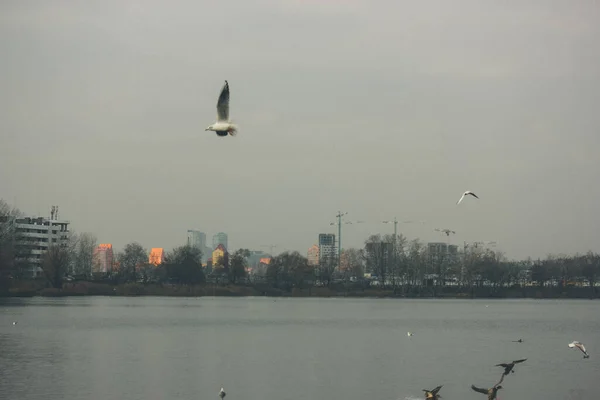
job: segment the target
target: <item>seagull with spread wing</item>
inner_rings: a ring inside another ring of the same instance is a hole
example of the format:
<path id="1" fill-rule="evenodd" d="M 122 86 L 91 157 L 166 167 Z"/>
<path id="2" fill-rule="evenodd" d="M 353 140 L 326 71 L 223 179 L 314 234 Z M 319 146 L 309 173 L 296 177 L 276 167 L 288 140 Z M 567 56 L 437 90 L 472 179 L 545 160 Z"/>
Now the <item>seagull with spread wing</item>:
<path id="1" fill-rule="evenodd" d="M 226 394 L 224 390 L 223 387 L 220 389 L 219 396 L 222 399 L 225 399 L 223 398 L 227 395 Z"/>
<path id="2" fill-rule="evenodd" d="M 514 361 L 513 361 L 510 363 L 506 363 L 498 364 L 495 366 L 500 366 L 504 368 L 504 371 L 503 376 L 506 376 L 512 372 L 512 373 L 516 372 L 514 370 L 515 364 L 520 363 L 521 363 L 527 360 L 528 359 L 522 359 Z"/>
<path id="3" fill-rule="evenodd" d="M 497 398 L 497 393 L 502 387 L 501 385 L 497 385 L 489 389 L 479 388 L 473 385 L 470 387 L 475 391 L 480 393 L 485 394 L 488 396 L 488 400 L 496 400 Z"/>
<path id="4" fill-rule="evenodd" d="M 568 344 L 569 347 L 572 348 L 576 348 L 580 350 L 584 355 L 583 358 L 589 358 L 589 354 L 588 354 L 584 345 L 578 341 L 573 341 L 573 342 Z"/>
<path id="5" fill-rule="evenodd" d="M 436 389 L 430 390 L 422 389 L 425 393 L 425 399 L 428 400 L 439 400 L 441 397 L 442 396 L 437 394 L 442 387 L 444 385 L 441 385 L 435 388 Z"/>
<path id="6" fill-rule="evenodd" d="M 219 96 L 217 104 L 217 121 L 213 124 L 207 127 L 204 131 L 214 131 L 219 136 L 223 137 L 228 135 L 235 136 L 237 132 L 237 126 L 229 121 L 229 108 L 230 92 L 228 82 L 226 81 Z"/>
<path id="7" fill-rule="evenodd" d="M 464 192 L 459 200 L 458 199 L 457 205 L 461 203 L 465 196 L 470 195 L 474 197 L 479 199 L 479 197 L 471 191 L 468 190 Z"/>

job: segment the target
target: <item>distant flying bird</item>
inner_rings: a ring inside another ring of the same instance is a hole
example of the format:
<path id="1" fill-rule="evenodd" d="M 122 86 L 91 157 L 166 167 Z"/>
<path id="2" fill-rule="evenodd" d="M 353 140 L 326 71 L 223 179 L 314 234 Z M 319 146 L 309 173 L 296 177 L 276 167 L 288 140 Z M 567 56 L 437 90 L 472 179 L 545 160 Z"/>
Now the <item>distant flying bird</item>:
<path id="1" fill-rule="evenodd" d="M 497 385 L 489 389 L 479 388 L 473 385 L 470 387 L 475 391 L 480 393 L 485 394 L 488 396 L 488 400 L 493 400 L 497 399 L 497 393 L 502 387 L 501 385 Z"/>
<path id="2" fill-rule="evenodd" d="M 578 341 L 573 341 L 573 342 L 568 344 L 569 347 L 572 348 L 577 348 L 584 354 L 583 358 L 589 358 L 589 355 L 586 350 L 584 345 Z"/>
<path id="3" fill-rule="evenodd" d="M 522 343 L 524 341 L 521 339 L 517 340 L 513 340 L 512 342 Z"/>
<path id="4" fill-rule="evenodd" d="M 407 332 L 407 336 L 411 337 L 412 336 L 414 335 L 410 332 Z"/>
<path id="5" fill-rule="evenodd" d="M 219 136 L 223 137 L 228 135 L 235 136 L 237 132 L 237 126 L 230 122 L 229 117 L 229 105 L 230 95 L 229 86 L 227 81 L 225 81 L 225 84 L 222 90 L 218 99 L 217 106 L 217 121 L 213 124 L 206 128 L 205 131 L 214 131 Z"/>
<path id="6" fill-rule="evenodd" d="M 527 360 L 528 359 L 521 359 L 519 360 L 513 361 L 510 363 L 506 363 L 498 364 L 495 366 L 500 366 L 504 368 L 504 371 L 503 376 L 507 376 L 510 372 L 514 373 L 514 371 L 513 369 L 517 363 L 521 363 Z"/>
<path id="7" fill-rule="evenodd" d="M 451 234 L 449 233 L 456 234 L 456 232 L 452 230 L 448 229 L 443 229 L 435 228 L 434 231 L 437 231 L 446 234 L 448 236 Z"/>
<path id="8" fill-rule="evenodd" d="M 422 389 L 425 393 L 425 399 L 428 400 L 437 400 L 441 398 L 441 396 L 437 394 L 442 387 L 444 385 L 441 385 L 435 388 L 436 389 L 430 390 Z"/>
<path id="9" fill-rule="evenodd" d="M 222 400 L 226 395 L 226 394 L 223 388 L 221 388 L 219 394 L 219 396 Z"/>
<path id="10" fill-rule="evenodd" d="M 470 195 L 474 197 L 479 199 L 477 195 L 470 191 L 465 191 L 462 195 L 458 202 L 457 201 L 457 205 L 461 203 L 461 202 L 464 198 L 466 195 Z"/>

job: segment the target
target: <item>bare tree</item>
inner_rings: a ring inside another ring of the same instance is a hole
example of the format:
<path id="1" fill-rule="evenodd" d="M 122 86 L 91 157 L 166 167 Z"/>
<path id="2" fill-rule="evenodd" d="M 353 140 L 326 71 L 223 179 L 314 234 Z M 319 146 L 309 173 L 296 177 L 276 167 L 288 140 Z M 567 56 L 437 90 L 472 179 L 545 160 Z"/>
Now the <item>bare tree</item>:
<path id="1" fill-rule="evenodd" d="M 53 245 L 45 252 L 42 264 L 42 269 L 45 275 L 52 287 L 60 289 L 62 286 L 64 278 L 69 269 L 69 265 L 71 261 L 72 253 L 67 245 L 61 245 Z"/>
<path id="2" fill-rule="evenodd" d="M 365 258 L 363 249 L 351 248 L 343 251 L 346 259 L 347 267 L 348 272 L 351 277 L 362 278 L 364 275 L 364 264 Z"/>
<path id="3" fill-rule="evenodd" d="M 15 227 L 15 219 L 23 215 L 17 208 L 10 207 L 4 200 L 0 199 L 0 290 L 7 289 L 11 279 L 19 276 L 19 259 L 26 259 L 30 249 L 24 248 L 20 248 L 16 245 L 18 238 Z"/>
<path id="4" fill-rule="evenodd" d="M 392 256 L 393 243 L 387 242 L 378 234 L 376 235 L 372 235 L 366 240 L 365 245 L 366 266 L 368 271 L 375 273 L 382 285 L 385 285 L 388 277 L 388 272 L 390 267 Z"/>
<path id="5" fill-rule="evenodd" d="M 97 240 L 96 236 L 90 233 L 84 233 L 77 235 L 74 258 L 72 264 L 73 266 L 72 275 L 91 275 L 93 261 L 93 252 L 97 245 Z"/>
<path id="6" fill-rule="evenodd" d="M 148 262 L 148 253 L 139 243 L 135 242 L 127 244 L 122 252 L 118 254 L 117 259 L 120 265 L 119 276 L 123 281 L 136 281 L 137 275 L 137 269 Z"/>
<path id="7" fill-rule="evenodd" d="M 582 261 L 582 273 L 585 277 L 590 287 L 593 291 L 596 295 L 596 286 L 595 286 L 597 279 L 600 274 L 600 255 L 596 253 L 590 251 L 583 257 Z"/>
<path id="8" fill-rule="evenodd" d="M 330 286 L 337 264 L 337 257 L 333 255 L 329 255 L 320 259 L 318 268 L 316 272 L 318 280 L 327 287 Z"/>
<path id="9" fill-rule="evenodd" d="M 246 277 L 247 259 L 250 255 L 250 251 L 247 249 L 238 249 L 232 256 L 230 260 L 229 278 L 231 283 L 234 284 L 244 277 Z"/>

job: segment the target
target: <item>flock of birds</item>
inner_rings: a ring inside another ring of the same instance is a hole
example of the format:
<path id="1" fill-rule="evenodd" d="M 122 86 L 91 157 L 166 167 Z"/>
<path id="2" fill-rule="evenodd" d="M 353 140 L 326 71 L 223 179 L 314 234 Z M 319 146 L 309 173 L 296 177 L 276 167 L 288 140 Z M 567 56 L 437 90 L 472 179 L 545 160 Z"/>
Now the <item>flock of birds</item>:
<path id="1" fill-rule="evenodd" d="M 494 366 L 503 367 L 503 371 L 500 380 L 493 386 L 489 388 L 481 388 L 471 384 L 471 389 L 476 392 L 487 395 L 487 400 L 496 400 L 497 398 L 498 391 L 503 388 L 501 384 L 504 380 L 504 378 L 510 374 L 515 372 L 514 367 L 518 364 L 526 361 L 528 359 L 521 359 L 506 363 L 501 363 Z M 438 400 L 442 398 L 442 396 L 438 394 L 443 386 L 442 384 L 431 390 L 423 389 L 425 393 L 425 400 Z M 583 354 L 584 359 L 589 358 L 589 356 L 584 345 L 578 341 L 574 341 L 568 344 L 569 347 L 579 349 Z M 219 392 L 219 397 L 223 400 L 226 395 L 223 386 Z M 520 339 L 512 342 L 522 343 L 523 339 Z M 408 331 L 407 336 L 411 337 L 414 334 Z"/>
<path id="2" fill-rule="evenodd" d="M 238 128 L 230 119 L 229 114 L 230 91 L 228 82 L 226 80 L 218 98 L 217 105 L 217 118 L 216 122 L 208 126 L 204 131 L 214 131 L 219 137 L 234 136 L 237 134 Z M 506 376 L 514 372 L 515 365 L 525 361 L 528 359 L 521 359 L 506 363 L 497 364 L 496 366 L 504 368 L 501 378 L 495 385 L 490 388 L 482 388 L 472 385 L 471 389 L 479 393 L 487 395 L 489 400 L 493 400 L 497 399 L 497 393 L 502 388 L 501 384 Z M 426 400 L 437 400 L 442 397 L 438 394 L 443 385 L 441 385 L 431 390 L 423 389 Z M 568 344 L 569 348 L 577 348 L 584 354 L 583 358 L 590 358 L 586 350 L 584 345 L 577 341 Z M 473 192 L 467 189 L 456 203 L 458 206 L 466 196 L 471 196 L 478 199 L 480 198 Z M 223 400 L 226 395 L 223 387 L 219 393 L 219 397 Z M 412 332 L 408 332 L 409 337 L 413 336 Z M 515 342 L 522 343 L 521 339 Z"/>
<path id="3" fill-rule="evenodd" d="M 229 105 L 230 101 L 230 91 L 228 81 L 225 79 L 225 83 L 221 91 L 217 101 L 217 118 L 216 122 L 208 126 L 204 131 L 211 131 L 215 132 L 217 136 L 224 137 L 229 136 L 236 136 L 239 127 L 230 120 L 230 109 Z M 457 205 L 461 203 L 465 196 L 472 196 L 479 199 L 477 195 L 471 191 L 467 190 L 462 195 L 458 201 Z"/>
<path id="4" fill-rule="evenodd" d="M 488 400 L 493 400 L 497 399 L 498 391 L 503 388 L 501 384 L 506 376 L 507 376 L 511 373 L 515 373 L 515 365 L 525 361 L 528 359 L 521 359 L 506 363 L 497 364 L 496 367 L 502 367 L 504 370 L 499 381 L 495 385 L 490 388 L 481 388 L 471 384 L 471 389 L 476 392 L 487 395 Z M 438 394 L 443 385 L 441 385 L 431 390 L 423 389 L 425 393 L 425 400 L 439 400 L 442 396 Z M 569 348 L 579 349 L 583 354 L 583 359 L 589 358 L 589 356 L 584 345 L 578 341 L 574 341 L 568 344 Z M 512 342 L 522 343 L 523 339 L 520 339 Z M 413 336 L 410 332 L 408 336 Z"/>

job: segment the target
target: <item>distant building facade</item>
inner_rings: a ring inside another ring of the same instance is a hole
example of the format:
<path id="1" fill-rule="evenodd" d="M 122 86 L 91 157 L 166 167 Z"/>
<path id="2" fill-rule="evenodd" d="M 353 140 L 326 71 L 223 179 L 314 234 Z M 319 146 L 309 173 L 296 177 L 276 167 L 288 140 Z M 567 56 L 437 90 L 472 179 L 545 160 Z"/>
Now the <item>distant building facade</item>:
<path id="1" fill-rule="evenodd" d="M 157 266 L 163 263 L 164 259 L 164 249 L 162 248 L 152 248 L 150 253 L 149 256 L 149 264 L 151 264 Z"/>
<path id="2" fill-rule="evenodd" d="M 92 273 L 101 274 L 107 274 L 112 272 L 114 258 L 112 244 L 100 244 L 93 250 Z"/>
<path id="3" fill-rule="evenodd" d="M 327 260 L 330 260 L 336 257 L 336 247 L 335 234 L 329 234 L 323 233 L 319 234 L 318 241 L 319 263 L 323 262 Z"/>
<path id="4" fill-rule="evenodd" d="M 229 255 L 225 247 L 221 244 L 219 244 L 212 253 L 212 262 L 213 268 L 218 265 L 219 261 L 223 262 L 222 263 L 221 266 L 223 266 L 227 272 L 229 265 Z"/>
<path id="5" fill-rule="evenodd" d="M 223 232 L 219 232 L 213 236 L 212 243 L 212 248 L 215 249 L 220 245 L 224 245 L 222 246 L 226 249 L 230 248 L 228 246 L 228 236 L 227 234 Z"/>
<path id="6" fill-rule="evenodd" d="M 206 233 L 196 230 L 187 230 L 187 244 L 198 249 L 202 252 L 202 260 L 201 260 L 203 264 L 207 262 L 211 255 L 213 248 L 207 246 L 207 238 Z"/>
<path id="7" fill-rule="evenodd" d="M 319 246 L 315 244 L 308 249 L 307 254 L 308 265 L 315 266 L 319 265 Z"/>
<path id="8" fill-rule="evenodd" d="M 187 244 L 192 247 L 194 247 L 203 251 L 205 249 L 206 245 L 206 234 L 203 232 L 196 230 L 188 230 L 187 233 Z"/>
<path id="9" fill-rule="evenodd" d="M 17 254 L 23 256 L 18 256 L 18 262 L 22 264 L 24 273 L 30 277 L 38 277 L 43 275 L 42 266 L 43 258 L 49 247 L 54 245 L 67 246 L 69 239 L 69 227 L 70 221 L 54 219 L 54 206 L 51 219 L 40 217 L 30 216 L 17 218 L 13 219 Z"/>

